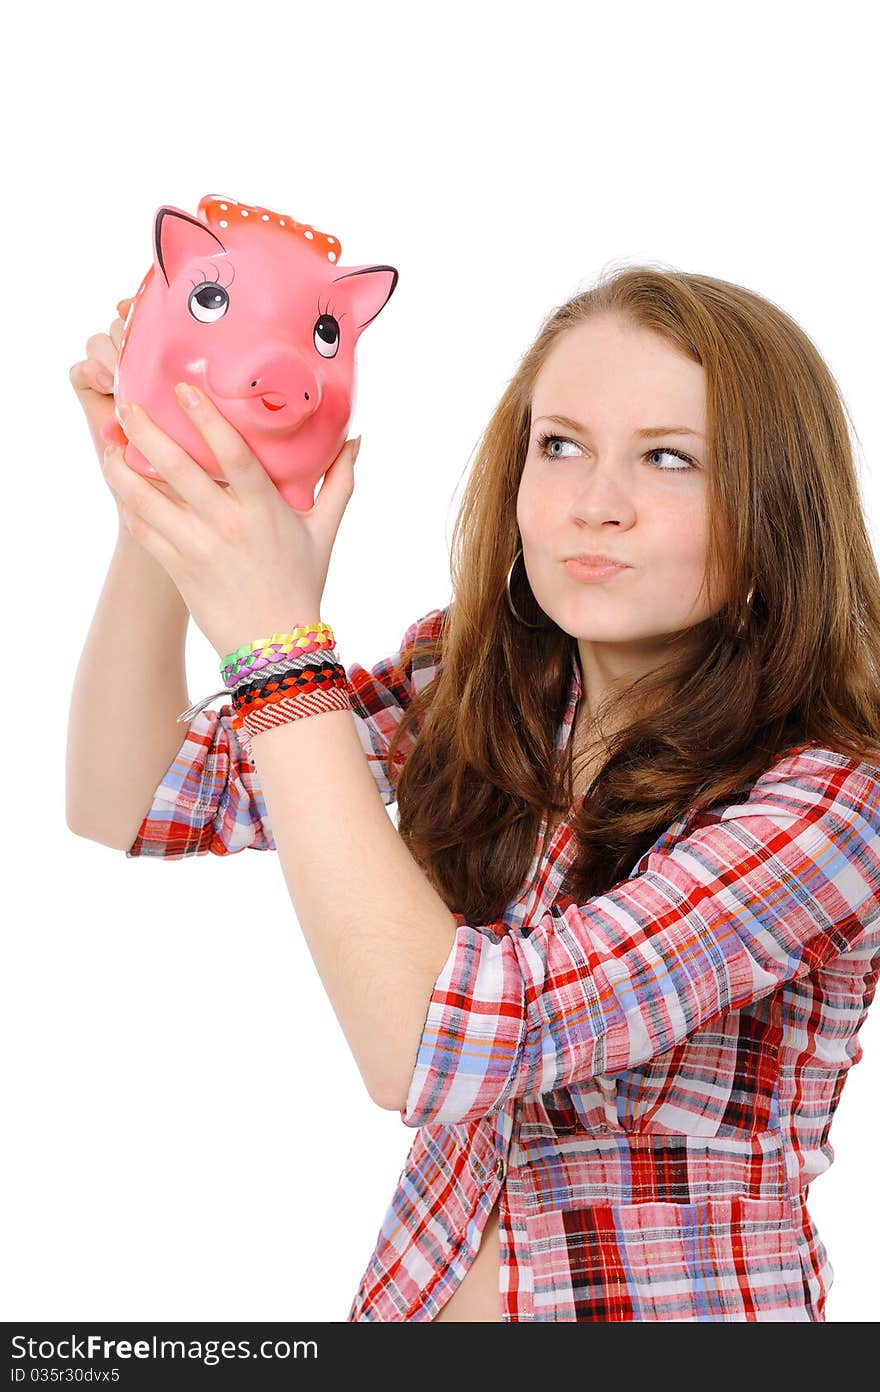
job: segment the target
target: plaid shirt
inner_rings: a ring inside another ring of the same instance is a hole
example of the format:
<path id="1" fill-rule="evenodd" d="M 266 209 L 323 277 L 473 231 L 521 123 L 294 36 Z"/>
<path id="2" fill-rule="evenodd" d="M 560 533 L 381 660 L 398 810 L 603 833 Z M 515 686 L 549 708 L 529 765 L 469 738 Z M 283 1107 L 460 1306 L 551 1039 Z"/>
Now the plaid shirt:
<path id="1" fill-rule="evenodd" d="M 810 1182 L 833 1163 L 829 1129 L 848 1071 L 863 1053 L 858 1037 L 880 974 L 880 769 L 813 744 L 790 747 L 735 801 L 675 820 L 612 890 L 578 905 L 560 891 L 563 874 L 577 851 L 569 822 L 561 821 L 540 864 L 541 825 L 529 875 L 500 920 L 471 926 L 457 913 L 455 940 L 431 995 L 402 1121 L 416 1133 L 347 1319 L 353 1321 L 431 1321 L 460 1282 L 478 1250 L 484 1225 L 498 1200 L 501 1316 L 506 1321 L 752 1320 L 822 1321 L 833 1269 L 806 1204 Z M 254 767 L 242 753 L 226 707 L 200 712 L 159 787 L 128 855 L 181 856 L 275 848 Z M 357 728 L 383 803 L 393 801 L 386 765 L 389 740 L 405 706 L 437 670 L 427 657 L 403 665 L 399 653 L 370 669 L 347 667 Z M 583 688 L 575 659 L 565 713 L 556 733 L 556 758 L 563 757 Z M 407 629 L 404 640 L 436 638 L 445 610 L 435 609 Z"/>

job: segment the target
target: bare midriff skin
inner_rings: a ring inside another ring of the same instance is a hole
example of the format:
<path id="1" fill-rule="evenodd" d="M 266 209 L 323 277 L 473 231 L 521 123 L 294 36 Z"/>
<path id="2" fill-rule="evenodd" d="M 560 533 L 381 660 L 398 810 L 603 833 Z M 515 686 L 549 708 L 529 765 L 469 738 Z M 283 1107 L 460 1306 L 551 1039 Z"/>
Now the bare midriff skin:
<path id="1" fill-rule="evenodd" d="M 462 1281 L 435 1317 L 435 1321 L 445 1320 L 463 1322 L 501 1321 L 500 1270 L 500 1240 L 498 1228 L 498 1200 L 484 1227 L 479 1249 Z"/>
<path id="2" fill-rule="evenodd" d="M 477 1254 L 460 1283 L 435 1317 L 435 1321 L 447 1320 L 454 1321 L 489 1322 L 502 1320 L 500 1285 L 500 1238 L 498 1224 L 498 1200 L 484 1226 Z M 598 770 L 601 755 L 595 752 L 588 760 L 575 756 L 573 781 L 574 805 L 584 793 Z M 553 824 L 554 832 L 560 819 Z"/>

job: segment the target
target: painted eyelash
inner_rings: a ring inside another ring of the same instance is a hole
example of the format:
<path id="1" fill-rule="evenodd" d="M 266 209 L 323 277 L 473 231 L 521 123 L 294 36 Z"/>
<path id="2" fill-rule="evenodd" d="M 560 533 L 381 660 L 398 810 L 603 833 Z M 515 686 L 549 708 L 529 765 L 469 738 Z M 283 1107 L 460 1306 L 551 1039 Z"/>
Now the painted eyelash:
<path id="1" fill-rule="evenodd" d="M 215 285 L 226 290 L 231 286 L 235 278 L 235 273 L 234 269 L 231 265 L 232 277 L 228 286 L 223 284 L 219 279 L 217 275 L 210 276 L 203 272 L 201 281 L 191 281 L 193 289 L 206 285 Z"/>
<path id="2" fill-rule="evenodd" d="M 669 453 L 685 461 L 685 465 L 659 470 L 661 472 L 684 472 L 694 467 L 694 461 L 683 452 L 673 447 L 655 447 L 646 454 L 663 453 Z M 565 443 L 577 443 L 567 437 L 541 432 L 538 437 L 538 447 L 543 456 L 548 459 L 557 459 L 561 456 L 553 456 L 546 449 L 547 444 L 552 440 L 558 440 Z"/>
<path id="3" fill-rule="evenodd" d="M 320 318 L 327 314 L 332 315 L 341 326 L 341 319 L 347 316 L 347 312 L 337 313 L 331 305 L 329 300 L 322 310 L 319 297 L 318 304 L 318 317 Z"/>

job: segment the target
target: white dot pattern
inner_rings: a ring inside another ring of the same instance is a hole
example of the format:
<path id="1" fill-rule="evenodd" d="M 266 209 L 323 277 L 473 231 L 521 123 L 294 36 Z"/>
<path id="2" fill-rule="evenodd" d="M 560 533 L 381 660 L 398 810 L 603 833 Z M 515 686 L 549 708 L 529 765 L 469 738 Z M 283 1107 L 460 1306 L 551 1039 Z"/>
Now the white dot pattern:
<path id="1" fill-rule="evenodd" d="M 341 245 L 337 238 L 319 231 L 310 225 L 300 223 L 286 215 L 280 215 L 270 209 L 241 204 L 237 201 L 221 195 L 206 195 L 200 201 L 196 215 L 210 227 L 229 228 L 229 218 L 221 218 L 219 214 L 237 210 L 241 218 L 254 218 L 265 224 L 274 224 L 303 239 L 315 251 L 332 263 L 336 263 L 341 255 Z"/>

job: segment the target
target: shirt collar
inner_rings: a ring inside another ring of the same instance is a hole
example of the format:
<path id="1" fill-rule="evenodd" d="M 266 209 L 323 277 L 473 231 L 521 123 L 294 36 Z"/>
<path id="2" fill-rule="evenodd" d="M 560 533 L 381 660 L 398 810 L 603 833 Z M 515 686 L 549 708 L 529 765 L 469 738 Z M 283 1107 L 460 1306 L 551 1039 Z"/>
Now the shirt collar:
<path id="1" fill-rule="evenodd" d="M 582 696 L 582 684 L 579 666 L 577 645 L 573 644 L 569 672 L 569 680 L 566 706 L 556 732 L 555 748 L 560 751 L 567 745 L 574 722 L 579 702 Z"/>

